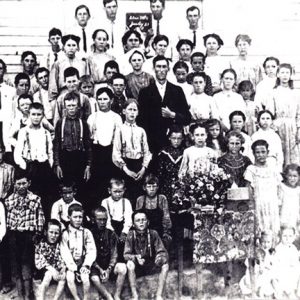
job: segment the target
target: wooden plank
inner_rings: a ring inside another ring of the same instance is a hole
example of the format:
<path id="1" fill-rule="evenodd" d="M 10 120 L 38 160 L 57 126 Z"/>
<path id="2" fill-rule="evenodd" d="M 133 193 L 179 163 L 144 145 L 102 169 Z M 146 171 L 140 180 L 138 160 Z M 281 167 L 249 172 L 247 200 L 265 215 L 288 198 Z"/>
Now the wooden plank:
<path id="1" fill-rule="evenodd" d="M 2 46 L 0 44 L 0 56 L 11 55 L 11 54 L 18 55 L 19 55 L 25 51 L 30 50 L 38 54 L 47 53 L 45 52 L 49 51 L 49 46 L 41 45 L 33 45 L 29 46 L 23 45 L 14 45 L 6 46 L 8 45 Z"/>
<path id="2" fill-rule="evenodd" d="M 28 36 L 21 36 L 15 35 L 17 36 L 1 36 L 0 39 L 0 46 L 9 46 L 14 45 L 16 46 L 21 45 L 26 46 L 26 45 L 30 46 L 34 45 L 39 46 L 44 46 L 49 45 L 48 41 L 46 36 L 34 36 L 36 35 Z"/>

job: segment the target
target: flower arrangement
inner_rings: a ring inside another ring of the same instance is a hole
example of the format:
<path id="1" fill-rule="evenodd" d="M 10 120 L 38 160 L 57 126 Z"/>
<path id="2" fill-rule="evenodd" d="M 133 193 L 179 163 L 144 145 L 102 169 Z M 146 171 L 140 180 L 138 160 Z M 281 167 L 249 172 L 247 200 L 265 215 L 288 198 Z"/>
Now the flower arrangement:
<path id="1" fill-rule="evenodd" d="M 206 206 L 212 206 L 214 210 L 215 210 L 223 206 L 223 204 L 226 199 L 227 191 L 231 184 L 229 180 L 230 175 L 225 173 L 223 169 L 218 167 L 217 163 L 210 163 L 209 166 L 195 168 L 193 174 L 188 174 L 172 186 L 175 191 L 173 198 L 173 206 L 175 206 L 179 209 L 187 209 L 191 207 L 196 208 L 204 208 Z"/>

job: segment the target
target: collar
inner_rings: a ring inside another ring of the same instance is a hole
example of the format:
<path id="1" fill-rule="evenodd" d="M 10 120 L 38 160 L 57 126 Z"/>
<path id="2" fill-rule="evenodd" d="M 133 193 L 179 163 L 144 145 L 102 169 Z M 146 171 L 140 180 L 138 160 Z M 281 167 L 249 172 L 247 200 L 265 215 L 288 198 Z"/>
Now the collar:
<path id="1" fill-rule="evenodd" d="M 74 233 L 78 231 L 83 231 L 84 230 L 82 226 L 81 226 L 78 228 L 73 227 L 70 223 L 68 226 L 68 231 L 72 233 Z"/>
<path id="2" fill-rule="evenodd" d="M 136 122 L 132 123 L 130 123 L 126 121 L 125 120 L 124 124 L 130 127 L 137 127 Z"/>
<path id="3" fill-rule="evenodd" d="M 158 89 L 162 89 L 166 88 L 167 83 L 167 79 L 164 84 L 160 84 L 155 78 L 155 83 L 158 88 Z"/>

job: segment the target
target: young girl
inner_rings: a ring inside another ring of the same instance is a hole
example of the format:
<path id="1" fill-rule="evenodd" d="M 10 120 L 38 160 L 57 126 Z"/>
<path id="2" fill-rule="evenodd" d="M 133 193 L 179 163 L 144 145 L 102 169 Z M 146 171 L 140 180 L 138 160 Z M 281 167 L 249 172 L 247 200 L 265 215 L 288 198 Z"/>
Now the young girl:
<path id="1" fill-rule="evenodd" d="M 164 148 L 158 155 L 157 164 L 158 169 L 157 172 L 160 184 L 160 192 L 167 197 L 170 205 L 172 200 L 174 190 L 172 186 L 178 179 L 178 173 L 180 165 L 182 160 L 184 148 L 184 136 L 183 129 L 177 125 L 173 125 L 170 129 L 168 133 L 169 145 Z"/>
<path id="2" fill-rule="evenodd" d="M 206 46 L 205 72 L 208 76 L 210 76 L 212 83 L 213 92 L 216 92 L 221 90 L 220 80 L 220 76 L 225 69 L 229 68 L 229 62 L 224 59 L 224 57 L 221 57 L 218 52 L 220 48 L 224 45 L 224 43 L 220 36 L 214 33 L 207 35 L 203 37 L 204 43 L 205 48 Z"/>
<path id="3" fill-rule="evenodd" d="M 245 102 L 246 106 L 245 114 L 246 116 L 245 128 L 246 133 L 250 136 L 257 130 L 256 127 L 256 119 L 259 108 L 253 100 L 254 100 L 254 95 L 255 93 L 253 85 L 250 80 L 245 80 L 241 82 L 240 82 L 238 86 L 238 92 L 243 98 Z"/>
<path id="4" fill-rule="evenodd" d="M 213 96 L 217 109 L 218 117 L 216 118 L 220 119 L 226 132 L 230 127 L 229 120 L 228 118 L 231 112 L 236 110 L 245 111 L 246 109 L 246 105 L 241 95 L 235 92 L 233 88 L 237 78 L 236 72 L 232 69 L 225 69 L 221 75 L 222 86 L 222 91 L 218 93 Z"/>
<path id="5" fill-rule="evenodd" d="M 198 121 L 205 121 L 209 119 L 214 117 L 216 113 L 216 108 L 214 104 L 213 98 L 205 93 L 205 89 L 207 81 L 207 75 L 203 72 L 195 72 L 190 75 L 191 83 L 193 88 L 193 92 L 187 97 L 187 101 L 190 107 L 190 111 L 193 120 Z"/>
<path id="6" fill-rule="evenodd" d="M 285 167 L 283 174 L 284 181 L 281 183 L 279 196 L 281 205 L 280 214 L 280 219 L 281 225 L 287 225 L 293 227 L 298 231 L 298 227 L 300 224 L 300 216 L 299 211 L 300 213 L 300 188 L 299 184 L 300 174 L 299 175 L 300 170 L 299 166 L 295 164 L 290 164 Z"/>
<path id="7" fill-rule="evenodd" d="M 238 57 L 230 63 L 232 68 L 236 71 L 237 75 L 237 82 L 238 84 L 244 80 L 249 80 L 253 84 L 254 88 L 262 78 L 262 77 L 259 65 L 250 59 L 248 55 L 248 50 L 251 45 L 251 39 L 248 35 L 244 34 L 239 34 L 235 40 L 235 45 L 239 53 Z"/>
<path id="8" fill-rule="evenodd" d="M 282 144 L 281 140 L 279 136 L 272 127 L 273 122 L 274 118 L 273 114 L 267 110 L 263 110 L 258 113 L 257 120 L 260 128 L 251 137 L 253 142 L 260 139 L 266 140 L 269 145 L 269 152 L 267 160 L 267 163 L 276 166 L 276 167 L 280 173 L 282 171 L 283 163 L 283 155 Z"/>
<path id="9" fill-rule="evenodd" d="M 273 234 L 270 230 L 269 232 L 264 232 L 261 234 L 260 243 L 256 251 L 257 256 L 256 258 L 257 262 L 254 266 L 255 286 L 255 292 L 257 296 L 263 299 L 270 299 L 274 293 L 274 289 L 272 284 L 273 274 L 274 257 L 273 238 Z M 252 292 L 249 265 L 248 263 L 247 268 L 245 275 L 241 279 L 239 284 L 243 295 L 251 295 Z"/>
<path id="10" fill-rule="evenodd" d="M 252 160 L 250 161 L 254 161 L 253 156 L 251 149 L 251 146 L 252 142 L 251 137 L 244 132 L 243 132 L 246 120 L 246 118 L 245 114 L 241 111 L 236 110 L 238 111 L 233 111 L 229 116 L 230 125 L 230 129 L 235 131 L 239 133 L 243 136 L 244 140 L 243 147 L 243 154 L 247 156 Z"/>
<path id="11" fill-rule="evenodd" d="M 217 154 L 217 157 L 219 157 L 226 153 L 227 149 L 225 140 L 224 135 L 220 121 L 216 119 L 209 119 L 206 123 L 206 128 L 208 135 L 206 143 L 207 147 L 211 148 L 215 150 Z"/>
<path id="12" fill-rule="evenodd" d="M 300 267 L 299 256 L 299 252 L 294 243 L 296 236 L 296 232 L 294 227 L 286 226 L 281 227 L 281 240 L 279 244 L 275 247 L 274 264 L 273 271 L 273 280 L 272 280 L 275 292 L 274 295 L 276 299 L 299 299 L 299 284 L 300 280 L 299 271 Z"/>
<path id="13" fill-rule="evenodd" d="M 293 70 L 291 64 L 282 64 L 278 67 L 276 85 L 273 91 L 273 95 L 267 100 L 266 109 L 270 110 L 275 116 L 274 124 L 277 126 L 279 135 L 282 141 L 284 156 L 284 164 L 286 165 L 292 163 L 300 164 L 300 152 L 298 144 L 300 141 L 300 99 L 297 91 L 293 89 L 293 82 L 291 78 Z"/>
<path id="14" fill-rule="evenodd" d="M 135 199 L 140 195 L 137 195 L 138 191 L 138 182 L 142 179 L 149 164 L 152 158 L 152 155 L 149 150 L 146 133 L 145 133 L 144 129 L 136 125 L 136 120 L 138 113 L 138 105 L 136 99 L 130 99 L 124 104 L 123 113 L 125 116 L 125 121 L 120 128 L 116 130 L 114 138 L 112 157 L 113 163 L 123 171 L 127 176 L 128 181 L 127 186 L 128 192 L 131 196 L 130 199 Z"/>
<path id="15" fill-rule="evenodd" d="M 250 197 L 254 199 L 256 207 L 256 212 L 258 227 L 261 231 L 271 230 L 276 238 L 280 228 L 279 209 L 279 191 L 281 176 L 275 168 L 267 164 L 268 151 L 269 145 L 265 140 L 257 140 L 252 144 L 252 148 L 255 159 L 255 164 L 248 166 L 244 174 L 244 179 L 246 180 L 250 190 Z"/>
<path id="16" fill-rule="evenodd" d="M 90 73 L 94 81 L 94 83 L 99 84 L 104 75 L 104 65 L 109 61 L 114 59 L 115 58 L 111 55 L 107 53 L 107 52 L 109 48 L 109 37 L 107 33 L 104 29 L 98 29 L 93 32 L 92 38 L 94 42 L 92 46 L 92 53 L 87 59 L 87 61 Z"/>
<path id="17" fill-rule="evenodd" d="M 231 175 L 230 180 L 231 183 L 236 185 L 239 187 L 245 187 L 246 183 L 243 177 L 243 175 L 247 167 L 252 164 L 248 157 L 241 154 L 240 151 L 244 143 L 244 139 L 241 133 L 235 131 L 231 131 L 226 135 L 227 149 L 228 149 L 226 154 L 222 156 L 218 159 L 218 165 L 225 170 L 226 173 Z"/>
<path id="18" fill-rule="evenodd" d="M 263 65 L 264 70 L 266 75 L 263 79 L 263 80 L 259 82 L 256 88 L 255 98 L 255 102 L 258 107 L 262 107 L 264 110 L 266 107 L 266 103 L 270 93 L 272 93 L 274 86 L 275 88 L 277 71 L 280 63 L 278 59 L 274 57 L 267 57 L 264 62 Z"/>
<path id="19" fill-rule="evenodd" d="M 65 265 L 61 256 L 60 248 L 61 232 L 61 226 L 58 220 L 50 219 L 46 225 L 45 234 L 41 241 L 36 245 L 35 250 L 35 265 L 43 277 L 42 282 L 40 286 L 40 293 L 41 299 L 46 299 L 46 292 L 52 280 L 58 281 L 58 283 L 55 294 L 53 298 L 55 300 L 59 300 L 64 290 L 65 282 L 65 273 L 66 269 Z"/>
<path id="20" fill-rule="evenodd" d="M 210 167 L 211 162 L 215 162 L 217 158 L 216 152 L 212 149 L 206 146 L 207 133 L 204 125 L 200 124 L 194 124 L 190 126 L 190 131 L 194 145 L 184 150 L 182 163 L 181 164 L 178 175 L 181 180 L 185 176 L 193 177 L 196 172 L 203 171 L 208 171 Z"/>

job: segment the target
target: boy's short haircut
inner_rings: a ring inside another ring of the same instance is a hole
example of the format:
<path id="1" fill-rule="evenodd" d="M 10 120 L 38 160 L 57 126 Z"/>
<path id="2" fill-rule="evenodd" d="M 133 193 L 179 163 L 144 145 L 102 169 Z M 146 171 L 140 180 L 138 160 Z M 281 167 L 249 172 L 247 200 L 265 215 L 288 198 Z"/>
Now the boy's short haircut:
<path id="1" fill-rule="evenodd" d="M 175 124 L 173 125 L 169 128 L 169 130 L 167 136 L 170 137 L 172 133 L 181 133 L 184 138 L 184 130 L 182 126 Z"/>
<path id="2" fill-rule="evenodd" d="M 190 60 L 192 64 L 192 62 L 195 57 L 201 57 L 203 61 L 203 64 L 205 64 L 205 58 L 206 58 L 205 54 L 204 54 L 201 52 L 195 52 L 191 55 Z"/>
<path id="3" fill-rule="evenodd" d="M 80 90 L 83 83 L 89 83 L 93 85 L 93 88 L 95 84 L 93 79 L 91 75 L 84 75 L 80 77 L 79 88 Z"/>
<path id="4" fill-rule="evenodd" d="M 99 205 L 95 207 L 92 211 L 93 216 L 95 216 L 95 214 L 96 212 L 103 213 L 107 214 L 107 209 L 104 207 L 100 205 Z"/>
<path id="5" fill-rule="evenodd" d="M 14 176 L 14 181 L 16 182 L 18 180 L 25 178 L 29 181 L 29 179 L 28 172 L 27 172 L 24 170 L 20 168 L 16 168 Z"/>
<path id="6" fill-rule="evenodd" d="M 2 66 L 4 74 L 5 73 L 7 72 L 7 66 L 5 62 L 1 59 L 0 58 L 0 63 Z"/>
<path id="7" fill-rule="evenodd" d="M 69 67 L 65 69 L 64 72 L 64 79 L 65 81 L 67 77 L 70 77 L 75 76 L 79 79 L 80 78 L 78 69 L 77 69 L 73 67 Z"/>
<path id="8" fill-rule="evenodd" d="M 86 5 L 82 4 L 83 5 L 79 5 L 75 10 L 75 17 L 76 17 L 79 10 L 84 8 L 85 9 L 86 9 L 88 16 L 91 17 L 90 11 L 88 7 Z"/>
<path id="9" fill-rule="evenodd" d="M 77 100 L 78 106 L 80 102 L 80 96 L 77 92 L 71 91 L 73 92 L 66 93 L 66 94 L 63 99 L 65 104 L 65 101 L 76 100 Z"/>
<path id="10" fill-rule="evenodd" d="M 158 56 L 154 57 L 153 62 L 153 67 L 155 67 L 156 62 L 163 60 L 166 61 L 168 66 L 169 66 L 169 59 L 164 56 L 160 55 L 156 55 Z"/>
<path id="11" fill-rule="evenodd" d="M 19 83 L 21 79 L 22 80 L 24 79 L 28 81 L 29 85 L 30 88 L 30 79 L 28 75 L 28 74 L 21 72 L 22 73 L 18 73 L 15 77 L 14 83 L 16 87 Z"/>
<path id="12" fill-rule="evenodd" d="M 37 69 L 35 73 L 35 76 L 38 80 L 38 75 L 39 73 L 46 72 L 49 77 L 49 75 L 50 71 L 46 68 L 44 67 L 41 67 L 37 68 Z"/>
<path id="13" fill-rule="evenodd" d="M 153 174 L 148 174 L 145 178 L 143 186 L 145 187 L 148 184 L 152 185 L 156 185 L 159 186 L 159 181 L 158 177 Z"/>
<path id="14" fill-rule="evenodd" d="M 206 85 L 207 81 L 207 79 L 208 77 L 205 72 L 197 72 L 199 71 L 188 74 L 188 79 L 190 84 L 192 84 L 195 77 L 202 77 Z"/>
<path id="15" fill-rule="evenodd" d="M 80 212 L 84 213 L 84 211 L 82 205 L 77 203 L 73 203 L 75 204 L 71 204 L 68 209 L 68 216 L 71 216 L 73 212 Z"/>
<path id="16" fill-rule="evenodd" d="M 62 37 L 62 33 L 60 29 L 56 28 L 52 28 L 49 32 L 49 38 L 52 36 L 60 35 L 58 36 Z"/>
<path id="17" fill-rule="evenodd" d="M 63 189 L 66 188 L 71 188 L 73 191 L 74 193 L 76 190 L 75 183 L 71 181 L 64 181 L 60 184 L 59 185 L 59 190 L 62 194 Z"/>
<path id="18" fill-rule="evenodd" d="M 188 13 L 192 11 L 197 10 L 199 15 L 201 14 L 200 11 L 200 9 L 196 6 L 192 6 L 188 8 L 187 7 L 186 14 L 187 16 L 188 14 Z"/>
<path id="19" fill-rule="evenodd" d="M 182 68 L 186 70 L 187 73 L 189 73 L 189 68 L 187 64 L 183 61 L 177 61 L 174 65 L 172 71 L 173 69 L 173 73 L 175 74 L 177 69 L 178 69 Z"/>
<path id="20" fill-rule="evenodd" d="M 112 185 L 123 186 L 125 189 L 125 180 L 120 178 L 112 178 L 110 181 L 110 187 L 111 189 Z"/>
<path id="21" fill-rule="evenodd" d="M 162 3 L 162 7 L 165 8 L 165 0 L 150 0 L 150 4 L 153 3 L 157 2 L 157 1 L 161 3 Z"/>
<path id="22" fill-rule="evenodd" d="M 145 209 L 137 209 L 139 210 L 135 210 L 132 214 L 132 223 L 134 223 L 134 219 L 136 215 L 140 213 L 145 215 L 147 219 L 148 220 L 149 220 L 148 217 L 147 213 Z"/>
<path id="23" fill-rule="evenodd" d="M 31 51 L 24 51 L 21 56 L 21 62 L 23 62 L 26 57 L 30 55 L 34 58 L 35 62 L 37 62 L 37 58 L 35 53 Z"/>
<path id="24" fill-rule="evenodd" d="M 123 79 L 125 85 L 126 83 L 126 78 L 123 74 L 119 73 L 115 73 L 115 75 L 114 73 L 111 79 L 111 83 L 114 83 L 112 82 L 116 79 Z"/>
<path id="25" fill-rule="evenodd" d="M 266 147 L 267 151 L 269 148 L 269 143 L 268 145 L 267 141 L 260 139 L 261 140 L 256 140 L 256 141 L 252 143 L 251 148 L 254 153 L 256 147 L 258 146 L 262 146 Z"/>
<path id="26" fill-rule="evenodd" d="M 37 102 L 32 102 L 34 103 L 30 104 L 29 111 L 31 111 L 32 109 L 41 110 L 44 114 L 44 107 L 41 103 Z"/>
<path id="27" fill-rule="evenodd" d="M 103 88 L 99 88 L 96 93 L 96 100 L 100 94 L 105 93 L 110 97 L 108 98 L 113 99 L 114 95 L 113 91 L 110 88 L 106 87 L 101 87 Z"/>
<path id="28" fill-rule="evenodd" d="M 117 6 L 118 4 L 117 0 L 103 0 L 103 5 L 105 8 L 106 4 L 113 2 L 116 2 Z"/>
<path id="29" fill-rule="evenodd" d="M 32 104 L 34 100 L 33 99 L 32 95 L 28 94 L 23 94 L 19 96 L 17 100 L 18 107 L 19 107 L 19 103 L 21 99 L 29 99 L 31 102 Z"/>
<path id="30" fill-rule="evenodd" d="M 106 62 L 104 66 L 104 74 L 105 74 L 108 68 L 115 69 L 117 70 L 117 73 L 119 73 L 119 66 L 117 62 L 113 60 L 109 60 L 111 61 Z"/>
<path id="31" fill-rule="evenodd" d="M 123 104 L 122 108 L 125 109 L 132 103 L 136 104 L 136 105 L 139 111 L 139 104 L 137 100 L 133 98 L 128 98 L 126 102 Z"/>

